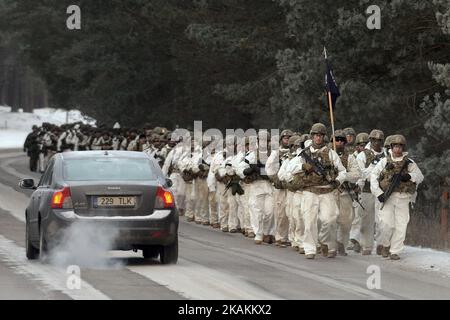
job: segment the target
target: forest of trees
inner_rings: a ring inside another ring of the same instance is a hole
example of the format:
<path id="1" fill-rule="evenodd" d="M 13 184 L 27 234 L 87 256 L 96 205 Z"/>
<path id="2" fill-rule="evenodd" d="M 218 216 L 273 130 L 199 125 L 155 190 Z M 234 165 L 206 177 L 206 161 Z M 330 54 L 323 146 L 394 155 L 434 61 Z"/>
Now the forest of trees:
<path id="1" fill-rule="evenodd" d="M 290 128 L 302 132 L 308 130 L 313 122 L 322 121 L 329 125 L 323 82 L 325 65 L 322 53 L 325 44 L 341 94 L 336 109 L 336 127 L 352 126 L 358 131 L 369 131 L 376 127 L 388 134 L 399 132 L 407 137 L 410 148 L 434 184 L 442 184 L 450 169 L 450 0 L 326 0 L 318 1 L 296 0 L 79 0 L 0 0 L 0 102 L 18 105 L 51 106 L 79 109 L 109 126 L 116 121 L 128 126 L 138 126 L 144 124 L 191 127 L 194 120 L 203 120 L 203 128 Z M 66 29 L 67 7 L 76 3 L 81 9 L 81 30 Z M 371 30 L 367 26 L 367 6 L 377 4 L 381 10 L 381 30 Z"/>

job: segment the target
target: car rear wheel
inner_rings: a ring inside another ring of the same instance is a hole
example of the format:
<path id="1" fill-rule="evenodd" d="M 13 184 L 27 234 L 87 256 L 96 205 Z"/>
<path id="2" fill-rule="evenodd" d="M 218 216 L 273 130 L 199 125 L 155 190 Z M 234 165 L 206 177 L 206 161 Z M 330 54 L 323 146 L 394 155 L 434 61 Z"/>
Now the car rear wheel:
<path id="1" fill-rule="evenodd" d="M 176 264 L 178 259 L 178 235 L 175 240 L 171 245 L 165 246 L 162 247 L 160 253 L 160 260 L 162 264 Z"/>
<path id="2" fill-rule="evenodd" d="M 26 223 L 26 236 L 25 234 L 26 240 L 26 255 L 27 259 L 31 260 L 35 260 L 39 258 L 39 250 L 34 247 L 31 242 L 30 235 L 30 226 L 28 220 Z"/>
<path id="3" fill-rule="evenodd" d="M 46 240 L 45 239 L 45 235 L 43 229 L 41 225 L 40 230 L 39 251 L 39 256 L 40 260 L 44 262 L 47 260 L 48 250 L 48 245 Z"/>
<path id="4" fill-rule="evenodd" d="M 159 248 L 154 246 L 147 246 L 142 249 L 144 259 L 154 259 L 158 257 L 159 253 Z"/>

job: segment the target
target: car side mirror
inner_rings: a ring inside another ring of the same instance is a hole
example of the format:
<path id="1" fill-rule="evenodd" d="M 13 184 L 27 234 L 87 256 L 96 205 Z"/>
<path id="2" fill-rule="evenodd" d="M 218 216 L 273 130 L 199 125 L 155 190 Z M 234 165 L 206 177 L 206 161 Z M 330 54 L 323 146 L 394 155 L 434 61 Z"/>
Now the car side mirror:
<path id="1" fill-rule="evenodd" d="M 19 182 L 19 187 L 23 189 L 36 189 L 33 179 L 24 179 Z"/>
<path id="2" fill-rule="evenodd" d="M 166 178 L 165 183 L 168 188 L 171 188 L 173 185 L 173 183 L 171 179 L 170 178 Z"/>

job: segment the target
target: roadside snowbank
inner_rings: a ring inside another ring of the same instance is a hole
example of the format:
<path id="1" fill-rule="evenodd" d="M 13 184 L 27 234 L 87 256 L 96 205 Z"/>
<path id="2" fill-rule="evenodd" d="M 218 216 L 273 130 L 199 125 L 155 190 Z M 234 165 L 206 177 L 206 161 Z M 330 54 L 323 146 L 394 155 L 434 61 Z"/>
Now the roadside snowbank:
<path id="1" fill-rule="evenodd" d="M 0 106 L 0 149 L 13 148 L 21 148 L 28 133 L 31 132 L 31 126 L 36 125 L 41 126 L 43 122 L 47 122 L 58 125 L 66 123 L 66 118 L 68 114 L 68 123 L 80 122 L 95 126 L 96 120 L 84 115 L 78 110 L 70 110 L 67 115 L 67 110 L 49 108 L 35 109 L 33 113 L 19 112 L 11 112 L 11 107 L 4 106 Z"/>

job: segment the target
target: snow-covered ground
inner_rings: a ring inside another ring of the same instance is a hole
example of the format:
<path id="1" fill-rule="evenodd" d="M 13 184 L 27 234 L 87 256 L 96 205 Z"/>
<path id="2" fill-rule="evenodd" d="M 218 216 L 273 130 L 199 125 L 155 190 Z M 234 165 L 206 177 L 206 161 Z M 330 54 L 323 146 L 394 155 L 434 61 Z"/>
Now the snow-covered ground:
<path id="1" fill-rule="evenodd" d="M 41 109 L 35 109 L 33 113 L 19 112 L 11 112 L 11 107 L 0 106 L 0 149 L 11 148 L 21 148 L 28 133 L 31 132 L 31 126 L 36 125 L 41 126 L 42 122 L 47 122 L 58 125 L 66 123 L 67 111 L 60 109 L 45 108 Z M 93 119 L 84 115 L 79 110 L 70 110 L 68 114 L 68 122 L 72 123 L 80 121 L 86 124 L 95 125 L 96 121 Z"/>
<path id="2" fill-rule="evenodd" d="M 450 278 L 450 252 L 434 250 L 433 249 L 417 247 L 405 246 L 404 251 L 400 254 L 401 260 L 394 262 L 397 264 L 407 269 L 416 269 L 429 271 L 436 272 L 446 277 Z"/>

